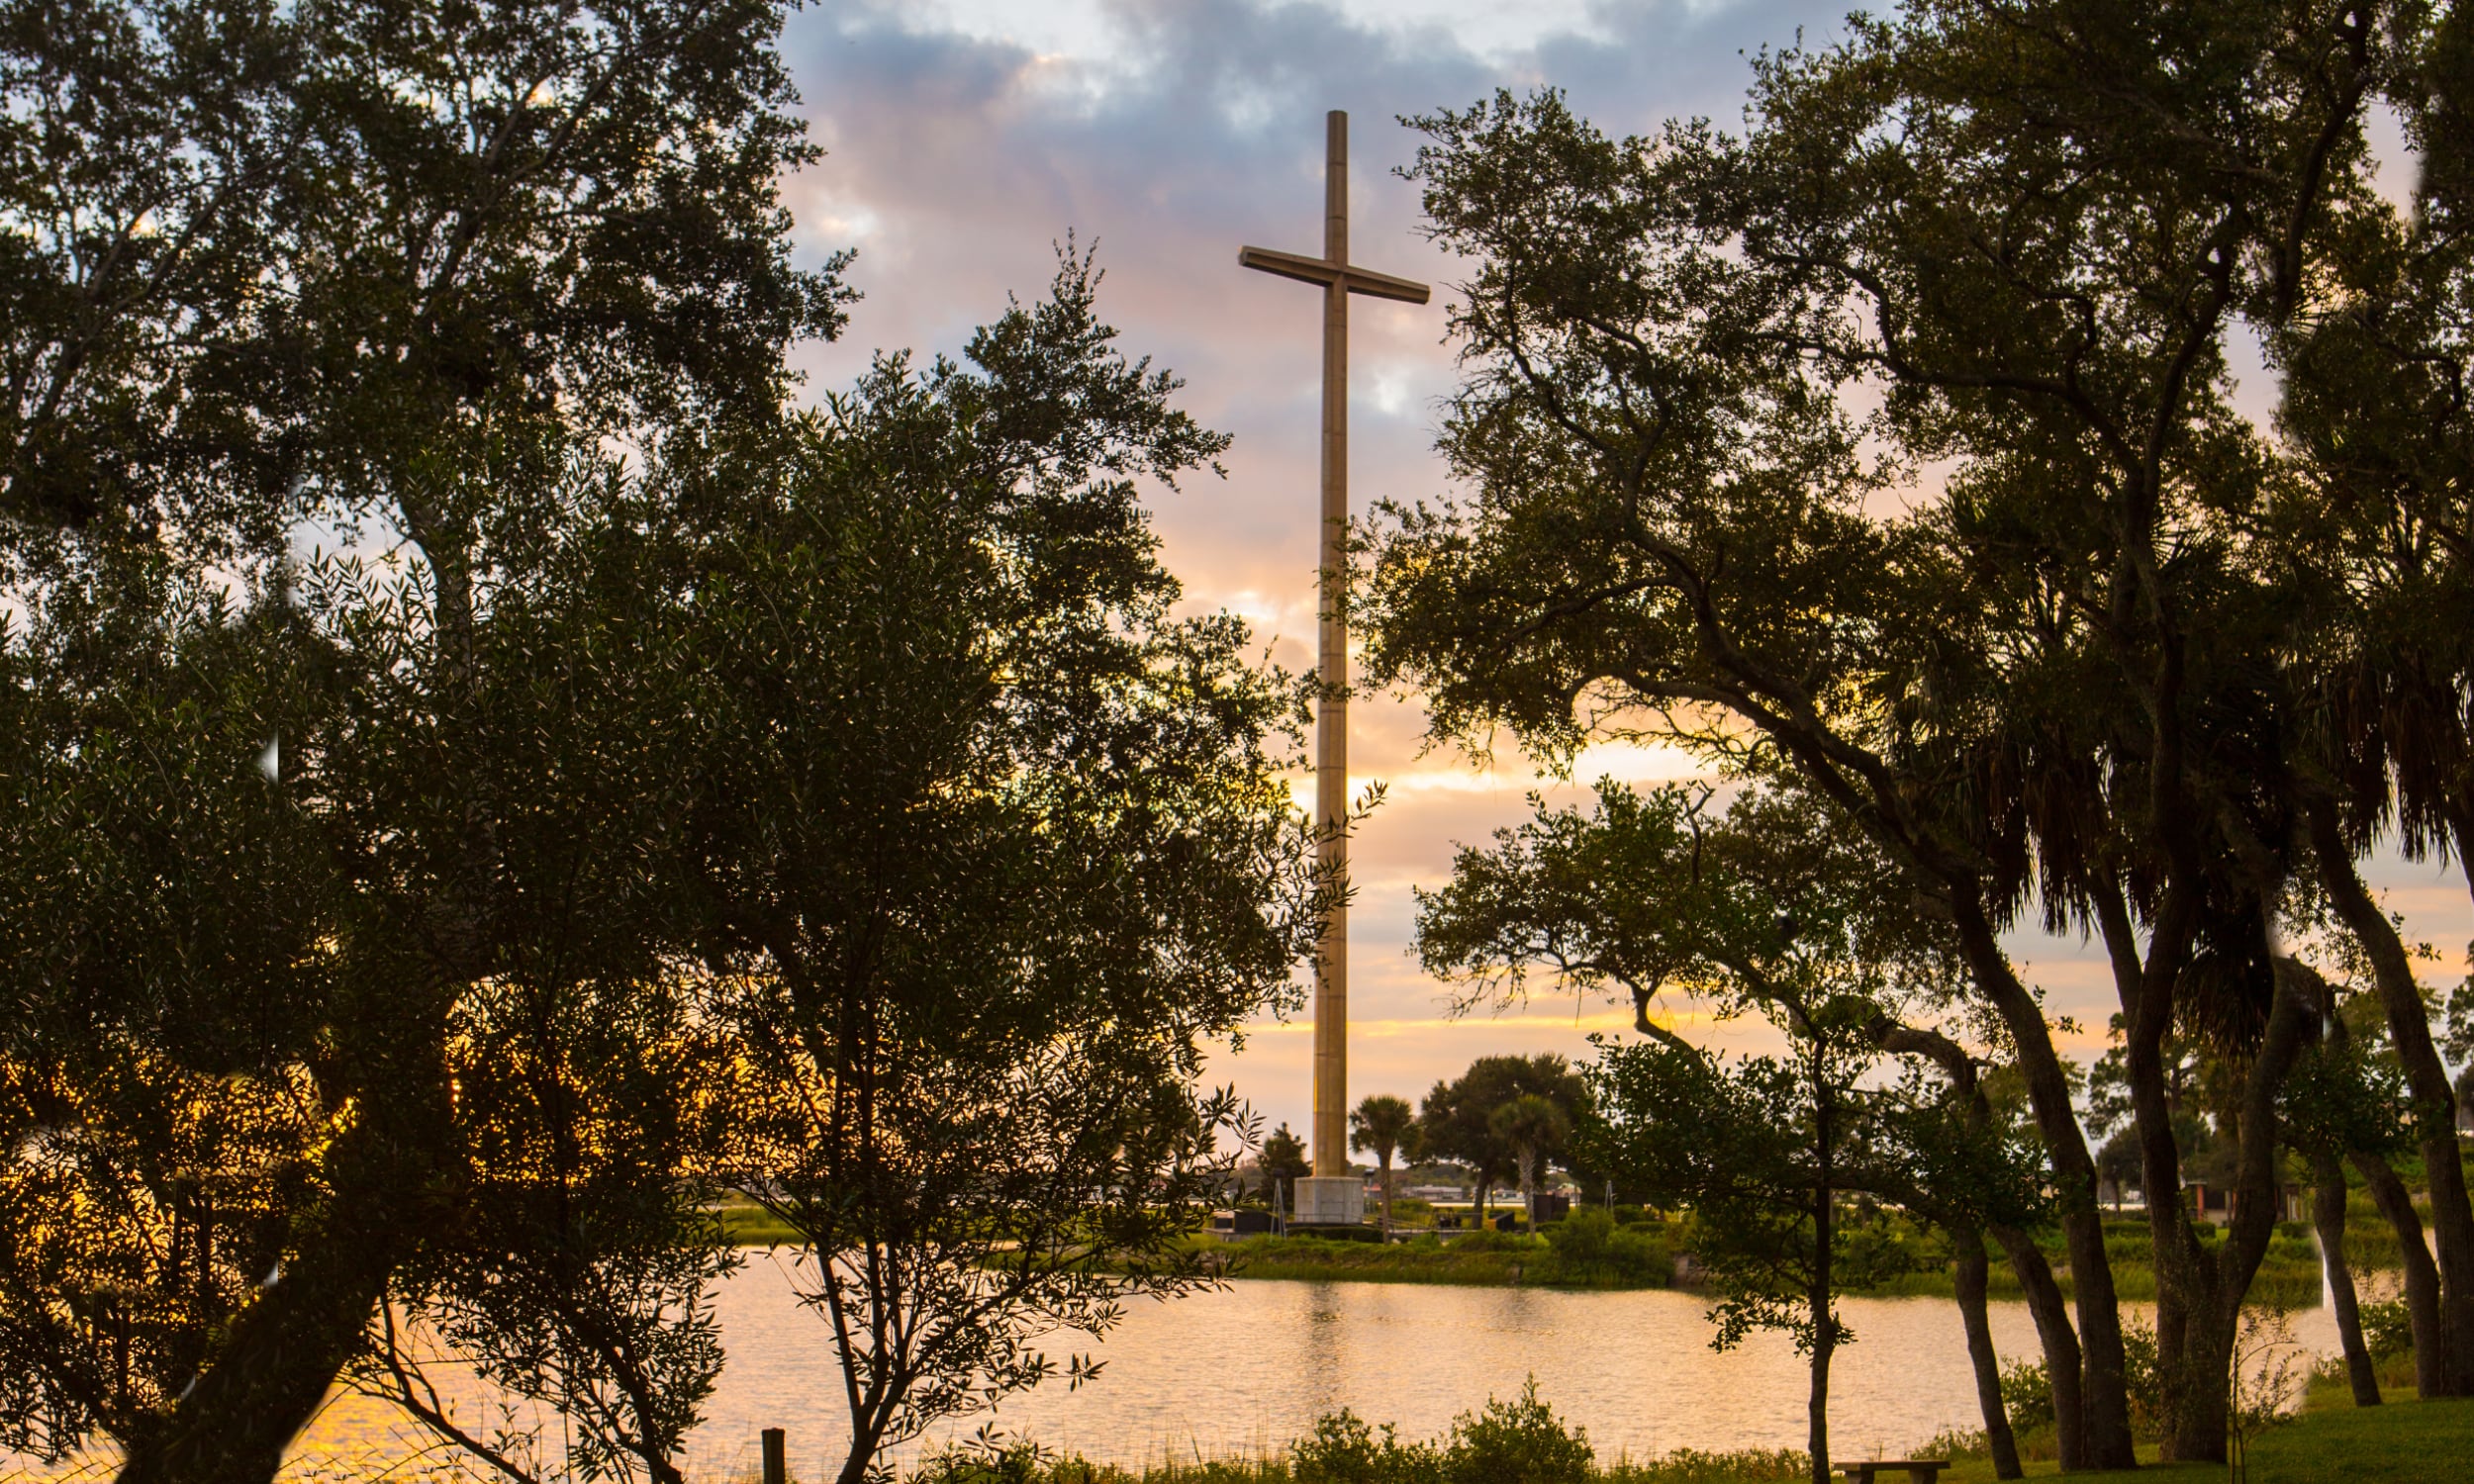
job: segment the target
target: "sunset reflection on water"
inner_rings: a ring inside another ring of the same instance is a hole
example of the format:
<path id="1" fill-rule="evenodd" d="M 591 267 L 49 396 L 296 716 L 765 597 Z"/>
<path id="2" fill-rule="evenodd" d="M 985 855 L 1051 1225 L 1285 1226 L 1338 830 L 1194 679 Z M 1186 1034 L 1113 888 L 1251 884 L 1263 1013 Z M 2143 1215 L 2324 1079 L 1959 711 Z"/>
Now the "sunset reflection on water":
<path id="1" fill-rule="evenodd" d="M 1347 1407 L 1411 1438 L 1435 1438 L 1489 1396 L 1512 1396 L 1533 1373 L 1543 1399 L 1586 1433 L 1601 1458 L 1692 1449 L 1802 1446 L 1807 1370 L 1785 1336 L 1760 1335 L 1727 1354 L 1709 1350 L 1704 1297 L 1674 1290 L 1596 1293 L 1404 1284 L 1253 1281 L 1168 1303 L 1139 1302 L 1094 1354 L 1108 1363 L 1099 1381 L 1070 1393 L 1061 1382 L 1007 1402 L 993 1422 L 1009 1434 L 1107 1463 L 1259 1451 L 1307 1433 L 1317 1415 Z M 729 1363 L 682 1461 L 691 1480 L 711 1484 L 754 1474 L 760 1429 L 785 1428 L 793 1474 L 810 1482 L 834 1472 L 843 1438 L 838 1378 L 822 1322 L 796 1302 L 789 1259 L 757 1253 L 716 1295 Z M 1949 1299 L 1854 1299 L 1842 1303 L 1857 1342 L 1840 1351 L 1833 1369 L 1833 1450 L 1855 1456 L 1897 1451 L 1946 1428 L 1979 1424 L 1957 1311 Z M 283 1476 L 300 1481 L 480 1477 L 487 1472 L 440 1448 L 382 1402 L 337 1395 L 296 1446 Z M 2024 1304 L 1993 1305 L 1993 1337 L 2004 1359 L 2037 1357 L 2033 1326 Z M 2325 1305 L 2293 1316 L 2296 1338 L 2310 1350 L 2334 1350 L 2333 1321 Z M 441 1389 L 456 1400 L 459 1422 L 482 1418 L 486 1398 L 468 1379 Z M 984 1418 L 948 1426 L 899 1451 L 897 1463 L 975 1429 Z M 107 1459 L 65 1471 L 69 1476 L 109 1477 Z M 1076 1347 L 1064 1336 L 1050 1350 L 1060 1360 Z M 558 1421 L 549 1418 L 545 1434 L 555 1457 Z"/>

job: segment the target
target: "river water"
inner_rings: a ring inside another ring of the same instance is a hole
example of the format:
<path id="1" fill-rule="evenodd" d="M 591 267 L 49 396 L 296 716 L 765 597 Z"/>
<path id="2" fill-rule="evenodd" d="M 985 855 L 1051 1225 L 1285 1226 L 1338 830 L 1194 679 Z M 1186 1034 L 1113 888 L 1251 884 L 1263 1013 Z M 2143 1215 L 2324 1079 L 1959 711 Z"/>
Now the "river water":
<path id="1" fill-rule="evenodd" d="M 1711 1351 L 1703 1297 L 1680 1291 L 1578 1293 L 1522 1288 L 1255 1280 L 1166 1303 L 1138 1302 L 1094 1353 L 1107 1363 L 1099 1380 L 1071 1392 L 1061 1382 L 1007 1401 L 994 1422 L 1009 1434 L 1119 1464 L 1266 1449 L 1306 1433 L 1319 1414 L 1347 1407 L 1411 1438 L 1434 1438 L 1490 1395 L 1511 1396 L 1534 1374 L 1542 1397 L 1586 1433 L 1601 1457 L 1803 1444 L 1807 1369 L 1784 1336 L 1759 1334 L 1731 1352 Z M 716 1301 L 729 1362 L 688 1450 L 690 1479 L 715 1483 L 755 1472 L 759 1430 L 785 1428 L 793 1473 L 807 1481 L 829 1475 L 841 1452 L 838 1377 L 821 1320 L 799 1305 L 788 1260 L 757 1254 L 722 1286 Z M 1851 1299 L 1842 1308 L 1857 1339 L 1833 1364 L 1833 1451 L 1849 1456 L 1894 1454 L 1947 1427 L 1978 1423 L 1957 1309 L 1948 1299 Z M 375 1402 L 339 1397 L 301 1439 L 286 1474 L 300 1481 L 444 1472 L 448 1459 L 421 1451 L 416 1433 Z M 1992 1329 L 2004 1360 L 2038 1356 L 2025 1305 L 1995 1304 Z M 2308 1349 L 2333 1351 L 2332 1322 L 2325 1305 L 2293 1316 L 2296 1337 Z M 931 1438 L 968 1434 L 981 1418 Z M 467 1397 L 463 1417 L 486 1421 Z M 1078 1348 L 1064 1336 L 1051 1353 Z"/>

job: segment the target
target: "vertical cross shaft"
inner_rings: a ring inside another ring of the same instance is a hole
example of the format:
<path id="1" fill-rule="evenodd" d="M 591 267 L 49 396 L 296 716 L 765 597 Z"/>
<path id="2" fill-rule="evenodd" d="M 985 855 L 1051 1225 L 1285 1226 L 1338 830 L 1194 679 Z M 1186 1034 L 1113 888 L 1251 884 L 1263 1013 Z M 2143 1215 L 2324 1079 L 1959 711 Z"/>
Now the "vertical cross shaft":
<path id="1" fill-rule="evenodd" d="M 1322 688 L 1316 710 L 1316 817 L 1321 878 L 1339 888 L 1347 881 L 1348 736 L 1347 561 L 1348 492 L 1348 281 L 1344 271 L 1326 285 L 1322 351 L 1318 672 Z M 1311 1159 L 1317 1177 L 1346 1176 L 1348 943 L 1347 903 L 1343 899 L 1325 915 L 1319 942 L 1314 1014 L 1314 1090 Z M 1334 265 L 1348 264 L 1347 115 L 1335 109 L 1327 115 L 1325 260 Z"/>
<path id="2" fill-rule="evenodd" d="M 1430 296 L 1428 286 L 1351 265 L 1348 256 L 1347 115 L 1337 109 L 1327 115 L 1325 252 L 1321 259 L 1248 246 L 1238 255 L 1243 266 L 1318 285 L 1326 294 L 1322 352 L 1317 668 L 1322 691 L 1316 708 L 1316 789 L 1317 861 L 1324 881 L 1341 894 L 1321 923 L 1314 1002 L 1314 1111 L 1310 1152 L 1315 1180 L 1347 1184 L 1347 850 L 1348 773 L 1347 743 L 1348 298 L 1352 293 L 1424 305 Z M 1355 1186 L 1349 1186 L 1346 1206 L 1355 1210 Z"/>

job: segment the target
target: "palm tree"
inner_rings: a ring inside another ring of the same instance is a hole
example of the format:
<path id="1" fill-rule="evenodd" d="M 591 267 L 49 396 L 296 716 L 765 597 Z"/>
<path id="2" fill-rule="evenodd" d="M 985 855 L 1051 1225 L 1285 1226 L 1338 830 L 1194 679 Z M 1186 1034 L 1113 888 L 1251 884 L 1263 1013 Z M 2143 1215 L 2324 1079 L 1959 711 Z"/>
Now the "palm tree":
<path id="1" fill-rule="evenodd" d="M 1406 1099 L 1388 1094 L 1368 1095 L 1349 1115 L 1350 1147 L 1354 1152 L 1372 1152 L 1378 1159 L 1381 1181 L 1381 1228 L 1387 1238 L 1392 1229 L 1391 1209 L 1392 1195 L 1391 1166 L 1395 1154 L 1412 1159 L 1419 1132 L 1414 1109 Z"/>
<path id="2" fill-rule="evenodd" d="M 1535 1180 L 1543 1159 L 1560 1147 L 1571 1128 L 1569 1116 L 1555 1101 L 1534 1092 L 1516 1096 L 1498 1107 L 1489 1117 L 1489 1128 L 1513 1150 L 1527 1224 L 1535 1230 Z"/>

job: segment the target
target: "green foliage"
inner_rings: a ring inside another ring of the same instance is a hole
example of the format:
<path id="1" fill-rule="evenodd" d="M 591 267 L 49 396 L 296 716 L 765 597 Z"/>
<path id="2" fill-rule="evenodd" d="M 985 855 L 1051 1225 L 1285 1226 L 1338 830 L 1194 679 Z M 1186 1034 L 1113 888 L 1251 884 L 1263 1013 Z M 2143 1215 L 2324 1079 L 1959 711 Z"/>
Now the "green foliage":
<path id="1" fill-rule="evenodd" d="M 2001 1366 L 2000 1391 L 2005 1413 L 2014 1429 L 2024 1432 L 2052 1425 L 2054 1417 L 2049 1371 L 2043 1360 L 2012 1360 Z"/>
<path id="2" fill-rule="evenodd" d="M 774 42 L 784 12 L 772 1 L 607 0 L 587 6 L 510 3 L 481 24 L 452 4 L 253 7 L 174 0 L 115 0 L 63 10 L 46 0 L 16 0 L 0 11 L 0 91 L 13 124 L 0 176 L 0 359 L 15 369 L 0 414 L 0 519 L 181 541 L 185 558 L 238 546 L 278 550 L 288 519 L 393 502 L 399 528 L 427 546 L 473 515 L 406 488 L 423 460 L 476 455 L 509 423 L 578 419 L 589 429 L 655 426 L 692 410 L 770 408 L 786 384 L 785 343 L 840 325 L 839 258 L 813 273 L 792 267 L 779 179 L 814 156 Z"/>
<path id="3" fill-rule="evenodd" d="M 0 1210 L 12 1237 L 0 1328 L 0 1435 L 44 1454 L 110 1438 L 136 1478 L 261 1479 L 335 1381 L 421 1395 L 385 1363 L 398 1314 L 494 1377 L 579 1419 L 570 1469 L 662 1471 L 720 1360 L 703 1288 L 733 1259 L 701 1206 L 704 1075 L 677 893 L 648 888 L 695 761 L 656 726 L 664 659 L 641 644 L 661 590 L 631 536 L 677 522 L 633 505 L 604 440 L 660 444 L 690 421 L 771 419 L 788 385 L 786 345 L 839 325 L 837 267 L 794 269 L 778 183 L 812 153 L 773 42 L 783 10 L 770 0 L 463 7 L 29 0 L 0 5 L 0 569 L 14 752 L 0 805 L 8 919 L 44 912 L 10 948 Z M 287 558 L 300 522 L 377 536 L 385 561 Z M 57 1239 L 59 1197 L 98 1177 L 117 1189 Z M 135 812 L 127 829 L 94 807 L 117 792 Z M 521 1475 L 537 1438 L 491 1460 Z M 119 1008 L 81 1016 L 68 1001 L 103 993 Z M 27 899 L 86 881 L 57 906 Z"/>
<path id="4" fill-rule="evenodd" d="M 2474 1440 L 2474 1401 L 2417 1402 L 2410 1397 L 2380 1408 L 2317 1407 L 2257 1438 L 2253 1461 L 2257 1477 L 2276 1480 L 2363 1479 L 2372 1484 L 2421 1484 L 2449 1476 Z M 999 1438 L 995 1445 L 1017 1461 L 994 1465 L 988 1449 L 970 1448 L 924 1460 L 908 1477 L 926 1484 L 1300 1484 L 1288 1453 L 1186 1460 L 1169 1457 L 1136 1468 L 1099 1464 Z M 1747 1449 L 1717 1453 L 1681 1448 L 1657 1457 L 1594 1460 L 1587 1476 L 1594 1484 L 1776 1484 L 1811 1477 L 1808 1458 L 1798 1450 Z M 1978 1435 L 1954 1432 L 1903 1450 L 1918 1456 L 1954 1458 L 1955 1466 L 1943 1477 L 1963 1484 L 1980 1484 L 1995 1477 Z M 2226 1477 L 2223 1464 L 2158 1464 L 2150 1461 L 2140 1475 L 2197 1481 Z M 1437 1476 L 1432 1472 L 1381 1477 L 1379 1484 L 1420 1484 Z M 1435 1452 L 1435 1444 L 1399 1444 L 1402 1454 Z M 2027 1455 L 2050 1460 L 2049 1445 Z M 1382 1440 L 1369 1437 L 1380 1457 Z"/>
<path id="5" fill-rule="evenodd" d="M 1351 1150 L 1376 1154 L 1386 1170 L 1395 1158 L 1415 1159 L 1415 1111 L 1406 1099 L 1391 1094 L 1369 1094 L 1350 1114 Z"/>
<path id="6" fill-rule="evenodd" d="M 1430 1234 L 1395 1243 L 1335 1242 L 1312 1237 L 1249 1238 L 1226 1243 L 1207 1239 L 1205 1248 L 1233 1278 L 1335 1280 L 1506 1286 L 1513 1285 L 1598 1289 L 1663 1288 L 1672 1284 L 1672 1248 L 1660 1230 L 1618 1231 L 1601 1249 L 1586 1243 L 1582 1252 L 1570 1252 L 1559 1239 L 1570 1222 L 1548 1224 L 1541 1235 L 1480 1230 L 1442 1237 Z"/>
<path id="7" fill-rule="evenodd" d="M 1312 1173 L 1311 1163 L 1303 1140 L 1283 1121 L 1263 1142 L 1260 1158 L 1260 1164 L 1265 1180 L 1287 1186 Z"/>
<path id="8" fill-rule="evenodd" d="M 2415 1346 L 2409 1307 L 2402 1298 L 2385 1301 L 2361 1304 L 2358 1311 L 2364 1346 L 2376 1361 L 2411 1354 Z"/>
<path id="9" fill-rule="evenodd" d="M 2222 1360 L 2259 1251 L 2276 1148 L 2271 1103 L 2305 1038 L 2307 964 L 2269 944 L 2295 912 L 2285 883 L 2346 902 L 2345 928 L 2374 953 L 2397 943 L 2352 869 L 2391 820 L 2416 852 L 2462 848 L 2467 649 L 2428 615 L 2462 609 L 2473 574 L 2459 545 L 2420 533 L 2463 519 L 2468 415 L 2454 377 L 2468 332 L 2467 155 L 2453 151 L 2406 207 L 2374 186 L 2366 121 L 2387 105 L 2455 132 L 2467 34 L 2457 13 L 2412 6 L 2378 22 L 2356 8 L 1917 4 L 1851 24 L 1844 44 L 1761 56 L 1740 131 L 1678 120 L 1643 139 L 1606 136 L 1550 89 L 1428 115 L 1417 168 L 1434 236 L 1474 264 L 1452 330 L 1465 375 L 1443 441 L 1467 496 L 1383 512 L 1373 565 L 1370 676 L 1422 687 L 1436 737 L 1482 749 L 1501 734 L 1561 762 L 1599 737 L 1668 742 L 1737 777 L 1789 773 L 1883 852 L 1883 879 L 1958 933 L 1974 1004 L 1995 1015 L 2027 1077 L 2085 1290 L 2096 1283 L 2087 1152 L 2045 1016 L 1998 940 L 2032 900 L 2050 931 L 2094 932 L 2155 986 L 2130 1036 L 2149 1119 L 2158 1113 L 2168 1032 L 2218 1048 L 2226 1079 L 2200 1128 L 2226 1135 L 2217 1173 L 2252 1197 L 2175 1333 L 2177 1446 L 2219 1447 Z M 2234 347 L 2263 339 L 2285 400 L 2274 428 L 2236 411 Z M 2419 1125 L 2433 1142 L 2444 1097 L 2427 1054 L 2417 1064 Z M 2106 1396 L 2098 1455 L 2130 1461 Z M 2438 1213 L 2462 1239 L 2474 1217 L 2447 1188 Z M 1568 955 L 1572 970 L 1615 977 L 1605 951 Z M 1656 956 L 1641 952 L 1629 990 L 1656 993 Z M 2386 990 L 2401 1025 L 2419 1013 L 2408 982 Z M 2192 1270 L 2184 1232 L 2162 1282 Z"/>
<path id="10" fill-rule="evenodd" d="M 1294 1484 L 1402 1484 L 1435 1478 L 1443 1463 L 1432 1445 L 1400 1442 L 1391 1424 L 1383 1425 L 1379 1438 L 1366 1422 L 1347 1409 L 1318 1418 L 1312 1435 L 1291 1444 L 1288 1455 L 1289 1475 Z"/>
<path id="11" fill-rule="evenodd" d="M 923 1458 L 905 1478 L 912 1484 L 1431 1484 L 1438 1479 L 1585 1484 L 1760 1484 L 1810 1476 L 1805 1454 L 1792 1450 L 1704 1451 L 1683 1447 L 1658 1457 L 1597 1461 L 1579 1429 L 1567 1429 L 1537 1397 L 1532 1384 L 1512 1403 L 1491 1399 L 1479 1413 L 1460 1415 L 1448 1437 L 1435 1442 L 1402 1442 L 1390 1425 L 1377 1429 L 1348 1410 L 1318 1417 L 1310 1434 L 1276 1453 L 1252 1457 L 1165 1458 L 1136 1469 L 1057 1454 L 1037 1443 L 989 1432 Z"/>
<path id="12" fill-rule="evenodd" d="M 1583 1484 L 1591 1477 L 1593 1453 L 1582 1429 L 1567 1427 L 1538 1395 L 1534 1375 L 1515 1400 L 1492 1398 L 1476 1413 L 1462 1413 L 1455 1421 L 1436 1476 L 1450 1484 Z"/>
<path id="13" fill-rule="evenodd" d="M 1319 891 L 1283 773 L 1294 755 L 1295 691 L 1254 663 L 1245 627 L 1226 616 L 1182 617 L 1132 480 L 1177 477 L 1225 446 L 1173 406 L 1175 379 L 1124 358 L 1094 311 L 1097 272 L 1069 248 L 1049 297 L 1017 306 L 971 339 L 967 364 L 882 359 L 855 390 L 785 431 L 672 450 L 652 490 L 691 517 L 664 535 L 671 572 L 659 611 L 682 703 L 672 719 L 702 761 L 668 855 L 712 982 L 706 1010 L 731 1047 L 720 1168 L 801 1237 L 800 1286 L 847 1371 L 853 1469 L 942 1418 L 977 1413 L 1056 1373 L 1080 1385 L 1096 1365 L 1047 1354 L 1055 1335 L 1104 1333 L 1132 1294 L 1173 1295 L 1212 1280 L 1190 1240 L 1223 1190 L 1234 1147 L 1259 1136 L 1231 1093 L 1196 1086 L 1205 1044 L 1290 996 L 1289 968 L 1310 942 Z"/>
<path id="14" fill-rule="evenodd" d="M 1619 1227 L 1602 1208 L 1583 1207 L 1572 1210 L 1565 1219 L 1545 1225 L 1540 1231 L 1549 1248 L 1551 1260 L 1539 1267 L 1537 1281 L 1561 1286 L 1617 1287 L 1665 1286 L 1672 1281 L 1673 1248 L 1663 1223 Z"/>
<path id="15" fill-rule="evenodd" d="M 1600 1476 L 1610 1484 L 1765 1484 L 1769 1481 L 1810 1479 L 1811 1471 L 1808 1455 L 1799 1450 L 1755 1448 L 1707 1452 L 1690 1448 L 1678 1448 L 1659 1457 L 1637 1462 L 1625 1458 L 1604 1466 Z"/>
<path id="16" fill-rule="evenodd" d="M 1421 1150 L 1426 1157 L 1456 1160 L 1475 1170 L 1482 1189 L 1518 1176 L 1519 1157 L 1515 1143 L 1493 1123 L 1497 1110 L 1524 1096 L 1537 1096 L 1554 1105 L 1569 1122 L 1581 1111 L 1587 1094 L 1582 1080 L 1560 1054 L 1545 1053 L 1529 1057 L 1493 1056 L 1476 1059 L 1460 1077 L 1436 1082 L 1423 1101 L 1420 1117 Z M 1541 1128 L 1538 1158 L 1552 1161 L 1564 1156 L 1564 1139 L 1550 1124 Z"/>

